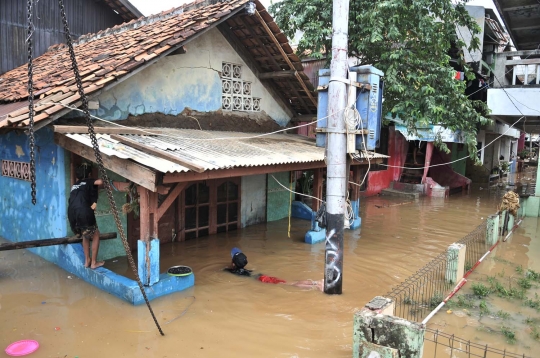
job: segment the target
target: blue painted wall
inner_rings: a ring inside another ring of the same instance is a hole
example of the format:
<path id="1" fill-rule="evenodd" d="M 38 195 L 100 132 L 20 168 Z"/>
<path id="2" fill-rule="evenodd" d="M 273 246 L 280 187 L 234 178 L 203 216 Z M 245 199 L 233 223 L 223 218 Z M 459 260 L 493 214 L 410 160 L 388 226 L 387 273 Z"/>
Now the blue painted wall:
<path id="1" fill-rule="evenodd" d="M 30 182 L 8 177 L 0 176 L 0 236 L 12 241 L 24 241 L 65 236 L 67 232 L 66 221 L 67 210 L 66 205 L 66 186 L 64 172 L 64 150 L 56 146 L 53 139 L 53 132 L 48 128 L 44 128 L 36 132 L 36 165 L 37 187 L 37 203 L 35 207 L 31 202 Z M 29 140 L 27 135 L 17 132 L 11 132 L 0 135 L 0 159 L 7 160 L 30 162 Z"/>

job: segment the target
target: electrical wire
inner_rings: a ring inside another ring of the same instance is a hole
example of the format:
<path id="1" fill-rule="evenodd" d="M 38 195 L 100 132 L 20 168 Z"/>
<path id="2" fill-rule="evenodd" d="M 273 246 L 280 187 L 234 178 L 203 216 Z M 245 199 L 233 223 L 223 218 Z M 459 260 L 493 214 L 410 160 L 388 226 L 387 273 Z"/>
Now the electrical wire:
<path id="1" fill-rule="evenodd" d="M 345 108 L 337 112 L 307 123 L 296 126 L 290 127 L 285 128 L 271 132 L 258 134 L 257 135 L 241 137 L 229 137 L 207 138 L 203 138 L 183 137 L 175 136 L 147 131 L 138 127 L 135 128 L 141 132 L 152 136 L 156 136 L 167 137 L 175 139 L 187 139 L 197 141 L 227 140 L 238 139 L 251 139 L 258 138 L 275 134 L 290 130 L 308 126 L 330 117 L 333 115 L 343 112 Z M 93 118 L 100 121 L 124 128 L 133 129 L 134 127 L 125 126 L 117 123 L 114 121 L 108 120 L 98 117 L 94 115 L 89 115 Z M 40 103 L 40 105 L 60 105 L 66 108 L 84 113 L 83 111 L 76 107 L 60 103 L 50 102 Z"/>
<path id="2" fill-rule="evenodd" d="M 319 202 L 324 203 L 326 202 L 316 197 L 310 195 L 297 192 L 290 189 L 285 186 L 280 182 L 271 174 L 270 174 L 273 179 L 283 188 L 286 190 L 291 192 L 292 193 L 307 197 L 318 200 Z"/>

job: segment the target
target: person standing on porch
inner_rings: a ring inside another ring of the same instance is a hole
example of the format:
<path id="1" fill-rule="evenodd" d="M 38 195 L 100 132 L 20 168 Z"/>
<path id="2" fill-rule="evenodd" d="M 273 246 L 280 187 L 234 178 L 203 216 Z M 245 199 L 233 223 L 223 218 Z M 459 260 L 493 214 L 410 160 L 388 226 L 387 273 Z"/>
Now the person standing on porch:
<path id="1" fill-rule="evenodd" d="M 100 241 L 98 229 L 94 211 L 96 209 L 98 196 L 98 186 L 104 184 L 101 179 L 91 179 L 91 165 L 83 164 L 76 169 L 76 174 L 77 182 L 72 186 L 69 199 L 68 213 L 68 217 L 71 229 L 75 233 L 77 237 L 82 237 L 82 241 L 85 258 L 85 267 L 95 269 L 104 265 L 103 261 L 97 261 Z M 90 257 L 90 242 L 92 239 L 92 254 Z"/>

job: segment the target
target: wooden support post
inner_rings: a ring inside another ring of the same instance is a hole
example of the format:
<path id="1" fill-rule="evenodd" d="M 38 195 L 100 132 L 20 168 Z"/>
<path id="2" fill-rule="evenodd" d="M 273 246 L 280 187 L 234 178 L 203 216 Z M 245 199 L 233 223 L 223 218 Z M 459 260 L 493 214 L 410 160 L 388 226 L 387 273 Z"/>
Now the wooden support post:
<path id="1" fill-rule="evenodd" d="M 139 186 L 138 189 L 139 194 L 140 214 L 140 240 L 145 242 L 149 241 L 150 237 L 150 191 L 143 187 Z"/>

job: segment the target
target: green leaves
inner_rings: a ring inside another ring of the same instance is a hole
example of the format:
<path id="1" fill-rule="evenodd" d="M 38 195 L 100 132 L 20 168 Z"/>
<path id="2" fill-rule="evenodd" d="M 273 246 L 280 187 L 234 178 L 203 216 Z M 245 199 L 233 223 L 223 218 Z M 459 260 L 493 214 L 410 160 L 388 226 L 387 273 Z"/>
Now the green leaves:
<path id="1" fill-rule="evenodd" d="M 489 113 L 486 104 L 479 101 L 472 101 L 464 94 L 466 83 L 454 79 L 455 71 L 451 64 L 449 55 L 452 45 L 458 50 L 458 63 L 462 63 L 464 44 L 457 30 L 460 25 L 462 35 L 476 35 L 481 31 L 474 19 L 469 16 L 461 0 L 455 5 L 452 0 L 351 0 L 349 15 L 349 53 L 360 60 L 362 64 L 371 64 L 385 72 L 385 99 L 383 112 L 398 116 L 409 128 L 416 129 L 416 123 L 432 123 L 454 130 L 461 130 L 466 133 L 467 145 L 471 152 L 471 158 L 475 158 L 477 125 L 489 121 L 485 116 Z M 331 38 L 332 0 L 283 0 L 269 8 L 285 35 L 292 39 L 298 29 L 304 32 L 297 48 L 299 53 L 307 52 L 314 57 L 330 59 Z M 479 48 L 479 40 L 473 36 L 469 51 Z M 463 64 L 467 78 L 475 77 L 467 65 Z"/>

